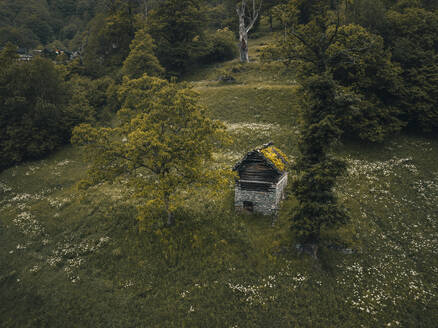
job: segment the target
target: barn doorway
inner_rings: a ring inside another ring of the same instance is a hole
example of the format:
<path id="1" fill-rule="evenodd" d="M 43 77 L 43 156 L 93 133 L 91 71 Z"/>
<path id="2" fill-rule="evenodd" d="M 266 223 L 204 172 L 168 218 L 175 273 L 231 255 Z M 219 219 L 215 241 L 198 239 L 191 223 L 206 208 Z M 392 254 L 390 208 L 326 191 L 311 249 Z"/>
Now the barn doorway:
<path id="1" fill-rule="evenodd" d="M 254 210 L 254 203 L 249 201 L 244 201 L 243 204 L 243 209 L 249 212 L 253 212 Z"/>

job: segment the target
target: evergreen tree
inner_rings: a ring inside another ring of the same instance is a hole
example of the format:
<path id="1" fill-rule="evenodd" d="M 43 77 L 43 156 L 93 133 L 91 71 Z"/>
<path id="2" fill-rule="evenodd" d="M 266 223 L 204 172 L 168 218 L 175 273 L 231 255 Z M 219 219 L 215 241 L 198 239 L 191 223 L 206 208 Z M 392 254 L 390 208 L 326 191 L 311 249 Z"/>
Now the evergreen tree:
<path id="1" fill-rule="evenodd" d="M 336 196 L 333 190 L 337 177 L 345 172 L 346 164 L 341 160 L 333 158 L 330 154 L 331 147 L 339 140 L 342 134 L 339 118 L 357 102 L 356 98 L 350 94 L 345 93 L 334 81 L 329 64 L 329 49 L 337 40 L 340 24 L 338 20 L 335 26 L 331 29 L 331 22 L 327 14 L 327 8 L 323 7 L 319 15 L 313 17 L 307 25 L 293 26 L 289 35 L 293 43 L 289 49 L 288 58 L 299 64 L 299 74 L 301 101 L 300 129 L 301 135 L 299 142 L 300 155 L 296 163 L 297 177 L 293 184 L 293 192 L 298 202 L 297 206 L 291 219 L 291 228 L 294 234 L 301 243 L 310 245 L 313 250 L 313 256 L 316 258 L 322 230 L 337 227 L 348 222 L 348 215 L 339 207 Z"/>
<path id="2" fill-rule="evenodd" d="M 164 73 L 164 70 L 154 53 L 155 46 L 151 37 L 143 28 L 142 30 L 137 31 L 135 37 L 131 43 L 130 48 L 131 49 L 130 53 L 124 62 L 122 72 L 130 78 L 138 78 L 145 73 L 151 76 L 158 76 Z"/>
<path id="3" fill-rule="evenodd" d="M 323 73 L 314 75 L 301 81 L 301 87 L 302 111 L 300 116 L 301 132 L 299 143 L 300 155 L 296 163 L 295 167 L 298 172 L 298 177 L 293 183 L 293 192 L 299 203 L 292 217 L 291 229 L 299 241 L 304 244 L 309 244 L 313 247 L 316 258 L 317 246 L 320 242 L 321 233 L 324 229 L 337 227 L 348 222 L 348 216 L 345 211 L 338 206 L 336 196 L 333 190 L 337 177 L 345 173 L 346 164 L 341 160 L 335 158 L 329 154 L 331 148 L 339 139 L 342 133 L 337 120 L 341 112 L 350 106 L 355 101 L 350 96 L 345 94 L 338 88 L 329 74 Z"/>
<path id="4" fill-rule="evenodd" d="M 375 142 L 383 141 L 385 137 L 401 130 L 406 125 L 400 118 L 402 104 L 401 100 L 405 91 L 402 80 L 400 67 L 391 61 L 391 54 L 385 47 L 383 38 L 368 31 L 364 28 L 355 24 L 342 25 L 340 21 L 340 13 L 334 17 L 334 12 L 323 6 L 319 10 L 328 14 L 318 14 L 307 24 L 297 24 L 294 17 L 298 9 L 292 2 L 285 6 L 280 6 L 285 12 L 281 17 L 284 27 L 282 38 L 275 50 L 275 54 L 281 56 L 289 67 L 293 67 L 297 74 L 302 78 L 323 72 L 330 72 L 337 85 L 342 87 L 344 93 L 348 94 L 357 99 L 356 105 L 339 114 L 338 120 L 346 135 Z"/>

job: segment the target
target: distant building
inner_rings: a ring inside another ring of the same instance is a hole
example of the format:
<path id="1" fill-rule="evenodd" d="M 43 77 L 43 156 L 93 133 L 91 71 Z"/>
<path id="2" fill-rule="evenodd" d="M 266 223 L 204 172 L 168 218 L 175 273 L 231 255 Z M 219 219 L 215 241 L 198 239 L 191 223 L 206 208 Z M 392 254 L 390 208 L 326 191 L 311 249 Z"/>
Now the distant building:
<path id="1" fill-rule="evenodd" d="M 275 215 L 278 210 L 280 201 L 282 200 L 288 177 L 286 169 L 288 160 L 285 154 L 271 143 L 269 143 L 246 154 L 244 158 L 232 169 L 238 173 L 238 177 L 235 188 L 235 206 L 236 210 L 242 210 L 269 215 Z"/>
<path id="2" fill-rule="evenodd" d="M 78 52 L 71 53 L 67 51 L 58 49 L 54 50 L 53 51 L 47 48 L 42 49 L 37 49 L 29 50 L 25 48 L 17 48 L 17 60 L 20 61 L 27 62 L 32 60 L 37 57 L 42 57 L 50 59 L 54 61 L 66 61 L 71 60 L 75 58 L 80 55 Z"/>
<path id="3" fill-rule="evenodd" d="M 33 58 L 33 56 L 28 54 L 19 54 L 18 56 L 18 60 L 21 61 L 31 61 Z"/>
<path id="4" fill-rule="evenodd" d="M 33 57 L 32 55 L 28 53 L 28 49 L 24 48 L 18 48 L 16 52 L 17 54 L 17 60 L 20 61 L 30 61 L 34 58 Z"/>

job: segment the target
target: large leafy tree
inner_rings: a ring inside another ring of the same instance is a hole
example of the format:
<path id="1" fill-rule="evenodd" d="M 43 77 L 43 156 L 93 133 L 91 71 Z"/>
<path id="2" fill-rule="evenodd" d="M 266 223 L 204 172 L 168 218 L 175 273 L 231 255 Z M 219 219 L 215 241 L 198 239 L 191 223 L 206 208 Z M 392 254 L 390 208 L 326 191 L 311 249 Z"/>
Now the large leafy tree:
<path id="1" fill-rule="evenodd" d="M 418 8 L 407 8 L 400 11 L 390 11 L 387 15 L 389 23 L 387 38 L 393 53 L 393 60 L 401 65 L 402 70 L 402 75 L 405 91 L 402 98 L 403 104 L 402 120 L 408 122 L 411 127 L 422 129 L 429 132 L 436 130 L 438 125 L 438 13 Z"/>
<path id="2" fill-rule="evenodd" d="M 150 13 L 150 18 L 148 19 L 149 31 L 157 45 L 157 56 L 169 75 L 179 75 L 185 72 L 192 63 L 197 59 L 205 55 L 206 50 L 206 46 L 204 38 L 204 28 L 206 25 L 206 11 L 202 0 L 164 0 L 159 4 L 158 8 Z"/>
<path id="3" fill-rule="evenodd" d="M 96 13 L 97 6 L 104 1 L 98 0 L 53 0 L 49 1 L 43 0 L 0 0 L 0 46 L 4 45 L 8 41 L 25 48 L 33 48 L 40 44 L 46 45 L 55 40 L 61 40 L 66 46 L 68 41 L 75 37 L 76 33 L 80 33 L 88 22 Z"/>
<path id="4" fill-rule="evenodd" d="M 387 11 L 388 1 L 384 0 L 355 0 L 346 2 L 345 14 L 347 23 L 350 23 L 360 25 L 365 28 L 369 31 L 373 33 L 382 35 L 386 31 L 387 27 L 387 20 L 385 16 Z"/>
<path id="5" fill-rule="evenodd" d="M 135 35 L 136 27 L 136 21 L 135 17 L 137 5 L 134 1 L 125 1 L 116 0 L 109 1 L 106 10 L 95 16 L 88 26 L 88 30 L 84 32 L 83 39 L 84 48 L 83 55 L 83 59 L 87 74 L 96 77 L 111 73 L 120 68 L 130 51 L 130 45 Z"/>
<path id="6" fill-rule="evenodd" d="M 345 134 L 374 142 L 381 141 L 387 136 L 401 130 L 405 124 L 400 118 L 401 108 L 401 99 L 404 93 L 400 67 L 391 61 L 391 54 L 386 48 L 382 37 L 369 32 L 361 26 L 352 24 L 342 25 L 340 21 L 341 17 L 328 10 L 325 16 L 317 15 L 307 24 L 296 24 L 293 13 L 298 11 L 291 1 L 288 6 L 281 6 L 287 13 L 283 15 L 284 25 L 283 37 L 276 52 L 281 56 L 289 67 L 293 67 L 298 75 L 302 78 L 323 72 L 329 72 L 336 84 L 342 88 L 344 93 L 348 93 L 357 99 L 356 105 L 343 112 L 339 112 L 337 117 Z"/>
<path id="7" fill-rule="evenodd" d="M 264 0 L 262 4 L 262 13 L 263 15 L 268 17 L 271 32 L 273 29 L 273 21 L 275 16 L 274 14 L 275 12 L 274 8 L 277 6 L 281 6 L 281 4 L 283 4 L 287 2 L 287 0 Z"/>
<path id="8" fill-rule="evenodd" d="M 92 167 L 89 171 L 91 182 L 113 181 L 119 178 L 127 180 L 134 191 L 134 195 L 140 202 L 138 209 L 138 218 L 148 226 L 159 224 L 173 225 L 174 221 L 174 212 L 181 203 L 190 188 L 203 182 L 217 182 L 217 171 L 209 170 L 211 157 L 216 146 L 223 137 L 223 129 L 222 125 L 207 118 L 202 107 L 197 102 L 197 93 L 184 84 L 178 84 L 145 75 L 140 78 L 132 80 L 126 79 L 119 91 L 119 96 L 123 106 L 119 114 L 124 123 L 114 128 L 96 128 L 89 125 L 82 125 L 75 128 L 72 139 L 74 143 L 85 146 L 87 155 L 92 161 Z"/>
<path id="9" fill-rule="evenodd" d="M 4 0 L 0 2 L 0 27 L 3 27 L 2 34 L 8 30 L 12 32 L 13 30 L 17 29 L 23 33 L 30 33 L 32 38 L 36 42 L 46 43 L 53 40 L 55 23 L 51 18 L 47 2 L 43 1 L 33 0 L 26 1 L 22 0 Z M 27 37 L 22 35 L 20 42 L 24 41 Z M 6 39 L 5 42 L 10 41 L 11 42 L 16 40 Z M 24 46 L 27 44 L 20 43 L 19 46 Z"/>
<path id="10" fill-rule="evenodd" d="M 50 60 L 37 58 L 30 62 L 20 62 L 16 60 L 16 50 L 12 45 L 8 45 L 0 54 L 0 169 L 27 159 L 35 159 L 54 149 L 68 140 L 72 126 L 81 120 L 81 114 L 76 113 L 70 103 L 69 91 L 61 73 Z"/>
<path id="11" fill-rule="evenodd" d="M 405 123 L 400 119 L 401 109 L 401 98 L 404 93 L 404 87 L 399 66 L 391 61 L 391 53 L 385 49 L 383 38 L 369 32 L 361 26 L 352 24 L 339 27 L 336 38 L 327 50 L 328 60 L 328 68 L 337 84 L 343 87 L 345 91 L 353 94 L 361 100 L 349 111 L 338 114 L 345 134 L 356 136 L 362 139 L 373 141 L 382 141 L 385 137 L 401 130 Z"/>

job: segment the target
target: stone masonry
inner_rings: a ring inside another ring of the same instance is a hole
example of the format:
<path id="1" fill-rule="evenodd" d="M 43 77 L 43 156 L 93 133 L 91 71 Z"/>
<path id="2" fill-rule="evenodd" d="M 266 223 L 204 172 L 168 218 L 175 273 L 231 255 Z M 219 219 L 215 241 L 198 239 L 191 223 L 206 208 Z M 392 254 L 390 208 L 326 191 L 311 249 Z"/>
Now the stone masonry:
<path id="1" fill-rule="evenodd" d="M 276 215 L 278 210 L 280 201 L 283 199 L 284 194 L 284 190 L 287 184 L 287 173 L 285 172 L 278 182 L 279 183 L 274 184 L 270 184 L 268 191 L 261 191 L 243 190 L 240 185 L 239 180 L 236 184 L 235 191 L 235 209 L 240 210 L 245 209 L 244 202 L 252 203 L 253 212 L 262 214 L 267 215 Z"/>

